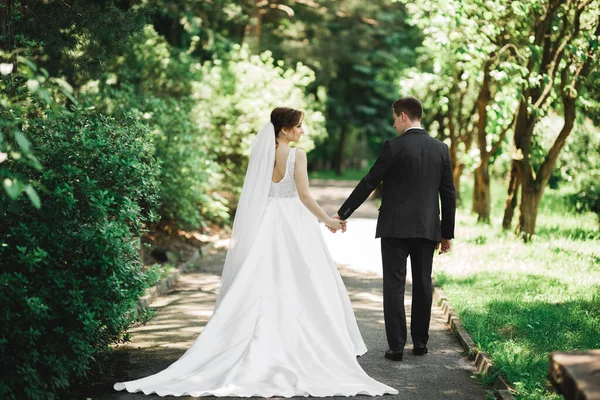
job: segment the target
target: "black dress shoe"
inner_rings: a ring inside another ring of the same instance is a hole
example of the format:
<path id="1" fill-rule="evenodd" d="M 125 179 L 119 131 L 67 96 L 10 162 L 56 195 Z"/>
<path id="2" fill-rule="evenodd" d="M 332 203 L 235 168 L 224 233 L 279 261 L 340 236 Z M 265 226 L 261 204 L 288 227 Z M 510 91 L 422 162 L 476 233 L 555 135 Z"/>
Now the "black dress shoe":
<path id="1" fill-rule="evenodd" d="M 413 347 L 413 354 L 416 355 L 421 356 L 428 353 L 428 350 L 426 346 L 422 345 L 418 345 Z"/>
<path id="2" fill-rule="evenodd" d="M 403 352 L 399 350 L 395 350 L 389 349 L 385 352 L 385 357 L 394 361 L 402 361 L 403 353 Z"/>

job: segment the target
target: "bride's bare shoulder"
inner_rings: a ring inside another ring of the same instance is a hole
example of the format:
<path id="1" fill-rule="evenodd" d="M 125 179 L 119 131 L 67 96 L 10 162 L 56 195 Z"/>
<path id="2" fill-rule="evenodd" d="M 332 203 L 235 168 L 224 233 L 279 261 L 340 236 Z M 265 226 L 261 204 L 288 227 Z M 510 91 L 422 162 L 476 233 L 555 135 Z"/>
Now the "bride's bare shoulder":
<path id="1" fill-rule="evenodd" d="M 301 159 L 307 160 L 306 159 L 306 152 L 304 150 L 296 148 L 296 160 Z"/>

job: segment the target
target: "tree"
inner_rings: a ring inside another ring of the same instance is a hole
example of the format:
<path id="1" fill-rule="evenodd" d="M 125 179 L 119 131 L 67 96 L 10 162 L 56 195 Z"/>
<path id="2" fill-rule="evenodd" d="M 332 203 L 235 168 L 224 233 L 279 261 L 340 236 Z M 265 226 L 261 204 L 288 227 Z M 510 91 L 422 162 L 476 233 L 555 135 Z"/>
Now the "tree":
<path id="1" fill-rule="evenodd" d="M 396 83 L 402 69 L 415 63 L 415 57 L 412 50 L 420 39 L 418 31 L 409 29 L 405 22 L 406 13 L 402 4 L 379 0 L 369 2 L 343 1 L 320 1 L 297 0 L 293 1 L 271 1 L 264 8 L 260 41 L 261 50 L 272 50 L 275 57 L 293 65 L 300 61 L 315 71 L 317 80 L 306 90 L 326 99 L 326 118 L 328 137 L 309 154 L 309 161 L 342 173 L 351 160 L 353 150 L 360 150 L 360 143 L 367 143 L 371 151 L 377 154 L 383 141 L 394 134 L 391 121 L 391 104 L 401 95 Z"/>
<path id="2" fill-rule="evenodd" d="M 529 241 L 535 232 L 535 227 L 540 201 L 555 164 L 558 156 L 573 128 L 577 110 L 577 101 L 584 93 L 591 76 L 598 71 L 599 62 L 597 52 L 600 33 L 600 3 L 594 0 L 574 1 L 552 0 L 548 2 L 519 3 L 518 13 L 532 19 L 530 33 L 533 41 L 529 47 L 529 58 L 523 78 L 522 95 L 514 119 L 513 154 L 503 224 L 504 229 L 510 228 L 517 201 L 519 187 L 521 192 L 517 230 L 524 240 Z M 562 110 L 564 121 L 563 127 L 549 150 L 543 152 L 542 157 L 533 158 L 532 153 L 534 142 L 534 129 L 539 119 L 551 106 Z"/>
<path id="3" fill-rule="evenodd" d="M 33 61 L 47 69 L 50 75 L 60 77 L 71 83 L 76 90 L 90 80 L 96 78 L 103 70 L 103 63 L 110 58 L 119 56 L 128 50 L 131 36 L 141 33 L 148 16 L 142 9 L 124 7 L 123 1 L 101 0 L 91 2 L 80 0 L 67 1 L 57 0 L 33 0 L 19 4 L 20 19 L 15 28 L 17 47 L 26 46 L 39 51 L 32 51 L 31 57 Z"/>
<path id="4" fill-rule="evenodd" d="M 18 12 L 15 8 L 14 0 L 3 0 L 2 4 L 0 7 L 0 49 L 7 53 L 12 53 L 15 48 L 14 22 L 15 18 L 14 12 Z M 5 61 L 3 56 L 0 61 L 10 63 L 14 63 L 16 59 L 15 59 L 14 55 Z"/>
<path id="5" fill-rule="evenodd" d="M 419 66 L 423 69 L 430 69 L 435 78 L 429 78 L 421 89 L 423 96 L 439 100 L 426 100 L 433 110 L 441 134 L 440 139 L 448 139 L 454 166 L 453 173 L 456 187 L 460 188 L 460 178 L 463 173 L 471 144 L 476 139 L 479 149 L 474 178 L 473 211 L 477 213 L 479 222 L 489 222 L 491 197 L 489 168 L 500 153 L 510 124 L 510 111 L 515 95 L 508 77 L 511 67 L 510 59 L 514 57 L 512 46 L 507 43 L 507 32 L 513 32 L 518 30 L 508 7 L 498 7 L 497 2 L 487 0 L 455 1 L 441 3 L 433 1 L 407 2 L 408 9 L 416 25 L 427 31 L 422 51 L 425 61 Z M 496 23 L 489 23 L 490 18 L 498 14 Z"/>

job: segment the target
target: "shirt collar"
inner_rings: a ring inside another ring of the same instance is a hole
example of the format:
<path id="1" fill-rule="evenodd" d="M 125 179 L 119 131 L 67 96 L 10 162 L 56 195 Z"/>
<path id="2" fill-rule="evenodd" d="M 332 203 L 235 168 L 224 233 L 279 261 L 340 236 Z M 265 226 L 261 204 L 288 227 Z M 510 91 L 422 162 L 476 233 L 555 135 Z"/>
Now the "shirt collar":
<path id="1" fill-rule="evenodd" d="M 405 133 L 409 131 L 410 130 L 416 129 L 423 130 L 425 129 L 421 127 L 410 127 L 406 129 L 405 132 Z"/>

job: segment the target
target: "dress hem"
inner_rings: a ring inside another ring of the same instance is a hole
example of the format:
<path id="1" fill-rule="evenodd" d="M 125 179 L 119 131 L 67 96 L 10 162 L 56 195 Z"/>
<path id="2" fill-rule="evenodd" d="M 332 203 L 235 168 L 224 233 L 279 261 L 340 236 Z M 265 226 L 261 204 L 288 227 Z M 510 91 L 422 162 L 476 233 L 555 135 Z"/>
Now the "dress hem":
<path id="1" fill-rule="evenodd" d="M 183 396 L 201 397 L 203 396 L 226 397 L 245 397 L 243 398 L 258 397 L 266 398 L 275 397 L 281 397 L 288 398 L 300 396 L 305 397 L 332 397 L 336 396 L 351 397 L 359 395 L 380 396 L 387 394 L 398 394 L 399 392 L 395 389 L 370 392 L 366 390 L 347 392 L 319 392 L 304 390 L 306 391 L 288 392 L 283 393 L 277 392 L 262 393 L 254 392 L 239 393 L 231 392 L 224 394 L 218 394 L 214 391 L 188 392 L 177 393 L 169 392 L 162 392 L 160 393 L 154 390 L 147 391 L 142 389 L 137 389 L 135 390 L 127 388 L 127 385 L 122 384 L 123 388 L 114 390 L 120 391 L 125 390 L 130 393 L 135 393 L 142 392 L 146 395 L 155 394 L 161 397 L 170 396 L 174 396 L 178 397 Z"/>

